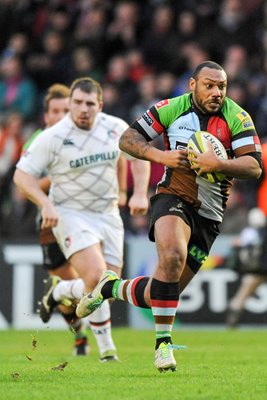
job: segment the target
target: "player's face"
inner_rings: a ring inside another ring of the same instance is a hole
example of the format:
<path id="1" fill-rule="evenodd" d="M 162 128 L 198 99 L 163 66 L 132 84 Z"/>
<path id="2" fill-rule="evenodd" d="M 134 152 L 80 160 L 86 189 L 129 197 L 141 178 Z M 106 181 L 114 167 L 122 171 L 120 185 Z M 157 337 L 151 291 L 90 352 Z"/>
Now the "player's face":
<path id="1" fill-rule="evenodd" d="M 74 90 L 70 99 L 70 112 L 72 119 L 78 128 L 86 130 L 90 129 L 93 125 L 97 114 L 102 108 L 102 104 L 99 100 L 96 92 L 87 93 L 82 91 L 78 88 Z"/>
<path id="2" fill-rule="evenodd" d="M 44 115 L 44 120 L 47 128 L 52 126 L 63 118 L 68 111 L 68 99 L 66 98 L 57 98 L 49 100 L 48 109 L 46 113 Z"/>
<path id="3" fill-rule="evenodd" d="M 223 104 L 226 94 L 227 80 L 226 73 L 222 71 L 205 67 L 201 71 L 196 79 L 191 78 L 189 83 L 190 89 L 192 93 L 194 104 L 204 113 L 214 113 L 220 110 Z"/>

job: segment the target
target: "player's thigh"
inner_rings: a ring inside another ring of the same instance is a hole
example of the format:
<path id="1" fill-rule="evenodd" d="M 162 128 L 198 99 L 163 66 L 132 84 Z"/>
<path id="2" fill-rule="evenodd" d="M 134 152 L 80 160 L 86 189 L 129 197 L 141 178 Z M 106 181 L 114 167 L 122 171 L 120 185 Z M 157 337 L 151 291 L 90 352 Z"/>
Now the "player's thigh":
<path id="1" fill-rule="evenodd" d="M 165 254 L 171 252 L 177 253 L 183 262 L 186 260 L 187 254 L 187 246 L 190 239 L 191 231 L 190 227 L 183 219 L 178 216 L 174 215 L 166 215 L 161 217 L 155 222 L 154 231 L 157 249 L 159 258 L 164 257 Z"/>
<path id="2" fill-rule="evenodd" d="M 103 253 L 106 263 L 112 266 L 122 268 L 123 262 L 124 235 L 124 229 L 122 220 L 120 215 L 103 215 L 101 223 L 102 223 L 102 230 L 101 230 L 103 238 L 102 243 L 102 249 Z"/>
<path id="3" fill-rule="evenodd" d="M 99 280 L 102 274 L 106 269 L 106 264 L 105 260 L 103 256 L 102 249 L 100 243 L 97 243 L 74 253 L 70 258 L 70 261 L 77 271 L 79 275 L 84 281 L 87 289 L 92 290 L 95 286 Z"/>

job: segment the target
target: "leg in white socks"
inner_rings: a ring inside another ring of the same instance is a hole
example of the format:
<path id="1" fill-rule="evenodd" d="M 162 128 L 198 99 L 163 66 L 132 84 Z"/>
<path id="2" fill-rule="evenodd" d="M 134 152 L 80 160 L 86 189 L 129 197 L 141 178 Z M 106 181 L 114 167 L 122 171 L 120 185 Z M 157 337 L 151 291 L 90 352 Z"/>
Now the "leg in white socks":
<path id="1" fill-rule="evenodd" d="M 110 317 L 111 319 L 110 306 L 108 300 L 103 302 L 100 308 L 99 308 L 90 315 L 89 318 L 91 329 L 95 337 L 99 349 L 100 357 L 105 352 L 109 350 L 116 350 L 116 348 L 111 335 L 111 324 Z"/>
<path id="2" fill-rule="evenodd" d="M 63 280 L 58 283 L 55 287 L 53 291 L 53 296 L 56 301 L 60 301 L 63 298 L 67 298 L 73 300 L 75 299 L 80 300 L 84 295 L 84 287 L 85 289 L 84 281 L 81 279 L 76 279 L 72 280 Z"/>

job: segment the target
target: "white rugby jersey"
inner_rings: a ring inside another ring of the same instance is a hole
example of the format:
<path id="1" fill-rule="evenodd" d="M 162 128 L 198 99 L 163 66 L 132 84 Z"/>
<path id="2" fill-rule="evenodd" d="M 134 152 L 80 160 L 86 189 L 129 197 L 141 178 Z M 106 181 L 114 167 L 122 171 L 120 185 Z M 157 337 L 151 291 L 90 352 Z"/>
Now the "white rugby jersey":
<path id="1" fill-rule="evenodd" d="M 17 168 L 38 178 L 40 177 L 43 171 L 47 169 L 51 184 L 49 196 L 54 205 L 77 210 L 84 210 L 96 212 L 111 212 L 117 210 L 118 196 L 117 162 L 121 152 L 118 145 L 119 140 L 121 135 L 128 126 L 126 122 L 119 118 L 100 112 L 96 117 L 93 127 L 89 130 L 79 129 L 72 120 L 69 114 L 56 124 L 40 133 L 33 142 L 17 164 Z"/>

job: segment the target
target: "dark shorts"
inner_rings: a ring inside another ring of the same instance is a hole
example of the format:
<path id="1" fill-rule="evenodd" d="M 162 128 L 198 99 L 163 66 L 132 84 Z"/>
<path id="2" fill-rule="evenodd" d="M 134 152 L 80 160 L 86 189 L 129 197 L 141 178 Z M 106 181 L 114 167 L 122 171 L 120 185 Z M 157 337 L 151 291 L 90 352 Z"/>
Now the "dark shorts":
<path id="1" fill-rule="evenodd" d="M 191 237 L 188 246 L 188 251 L 187 264 L 194 273 L 196 274 L 207 257 L 214 241 L 219 233 L 219 222 L 202 217 L 196 211 L 191 205 L 175 195 L 169 194 L 158 194 L 150 198 L 151 206 L 150 224 L 149 233 L 149 238 L 151 241 L 155 241 L 154 234 L 154 224 L 160 217 L 168 215 L 176 215 L 183 219 L 191 228 Z"/>
<path id="2" fill-rule="evenodd" d="M 55 238 L 51 229 L 43 229 L 45 230 L 40 230 L 39 235 L 39 241 L 42 249 L 43 257 L 43 268 L 46 270 L 53 270 L 58 268 L 62 266 L 66 263 L 66 259 L 59 246 Z"/>

